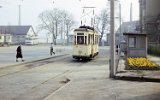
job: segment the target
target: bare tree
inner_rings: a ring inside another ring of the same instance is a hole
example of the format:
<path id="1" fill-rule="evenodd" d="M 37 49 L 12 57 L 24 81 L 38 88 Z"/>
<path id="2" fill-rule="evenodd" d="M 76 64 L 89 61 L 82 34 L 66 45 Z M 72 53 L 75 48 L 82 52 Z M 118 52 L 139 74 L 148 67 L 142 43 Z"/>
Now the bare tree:
<path id="1" fill-rule="evenodd" d="M 69 17 L 72 15 L 67 12 L 63 10 L 61 10 L 54 8 L 56 9 L 54 9 L 50 11 L 46 11 L 42 12 L 39 16 L 39 18 L 41 22 L 39 25 L 39 30 L 44 30 L 48 31 L 48 33 L 52 34 L 53 38 L 53 43 L 56 44 L 56 42 L 57 36 L 61 34 L 62 36 L 63 31 L 65 34 L 65 28 L 66 26 L 66 30 L 67 40 L 68 38 L 68 34 L 70 30 L 71 26 L 73 26 L 73 22 L 74 22 L 72 17 Z"/>
<path id="2" fill-rule="evenodd" d="M 100 33 L 99 44 L 101 47 L 102 43 L 102 39 L 105 33 L 108 31 L 109 27 L 109 11 L 108 13 L 107 9 L 103 9 L 99 15 L 97 16 L 96 17 L 96 26 L 95 26 L 97 31 Z"/>
<path id="3" fill-rule="evenodd" d="M 66 34 L 67 38 L 67 46 L 69 43 L 69 33 L 73 28 L 74 24 L 75 26 L 75 20 L 74 22 L 72 14 L 68 13 L 70 12 L 64 11 L 63 15 L 64 21 L 64 25 L 65 29 L 64 30 Z"/>

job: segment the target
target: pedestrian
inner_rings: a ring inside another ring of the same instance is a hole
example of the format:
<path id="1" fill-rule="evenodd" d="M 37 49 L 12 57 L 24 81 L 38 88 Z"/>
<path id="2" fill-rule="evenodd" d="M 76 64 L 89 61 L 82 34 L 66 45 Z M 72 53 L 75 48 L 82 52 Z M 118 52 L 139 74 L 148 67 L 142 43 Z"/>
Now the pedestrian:
<path id="1" fill-rule="evenodd" d="M 116 52 L 118 56 L 118 45 L 116 45 Z"/>
<path id="2" fill-rule="evenodd" d="M 22 52 L 21 45 L 18 46 L 16 52 L 17 50 L 16 58 L 16 62 L 18 62 L 18 58 L 21 58 L 22 62 L 24 61 L 23 58 Z"/>
<path id="3" fill-rule="evenodd" d="M 51 43 L 50 51 L 50 55 L 54 54 L 55 56 L 55 52 L 53 50 L 53 43 Z"/>

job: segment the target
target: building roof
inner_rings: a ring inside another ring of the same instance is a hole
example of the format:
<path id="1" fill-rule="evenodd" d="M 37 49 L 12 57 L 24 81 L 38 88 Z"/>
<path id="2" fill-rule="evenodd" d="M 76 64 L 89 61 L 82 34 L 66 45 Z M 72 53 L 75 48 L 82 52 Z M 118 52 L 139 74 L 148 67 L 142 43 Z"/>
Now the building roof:
<path id="1" fill-rule="evenodd" d="M 136 33 L 123 33 L 123 35 L 127 35 L 138 36 L 146 36 L 148 34 L 142 33 L 144 34 Z"/>
<path id="2" fill-rule="evenodd" d="M 139 33 L 139 29 L 138 31 L 137 29 L 139 25 L 139 21 L 135 21 L 129 22 L 131 21 L 127 22 L 123 22 L 121 25 L 121 31 L 122 33 L 127 32 L 127 33 L 130 32 L 135 33 Z M 120 32 L 120 27 L 119 27 L 116 32 L 116 34 L 119 34 Z"/>
<path id="3" fill-rule="evenodd" d="M 0 34 L 12 34 L 12 35 L 26 35 L 31 27 L 33 29 L 31 25 L 27 25 L 27 26 L 0 26 Z M 33 31 L 35 31 L 33 30 Z"/>

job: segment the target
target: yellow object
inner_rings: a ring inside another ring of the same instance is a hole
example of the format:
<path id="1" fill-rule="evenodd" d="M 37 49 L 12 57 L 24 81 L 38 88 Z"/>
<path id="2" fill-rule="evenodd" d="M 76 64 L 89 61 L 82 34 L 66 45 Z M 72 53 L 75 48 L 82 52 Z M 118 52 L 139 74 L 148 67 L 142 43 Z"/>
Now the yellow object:
<path id="1" fill-rule="evenodd" d="M 126 60 L 128 60 L 128 64 L 129 66 L 142 67 L 157 67 L 160 66 L 151 61 L 146 58 L 140 57 L 135 58 L 131 57 L 130 57 Z"/>

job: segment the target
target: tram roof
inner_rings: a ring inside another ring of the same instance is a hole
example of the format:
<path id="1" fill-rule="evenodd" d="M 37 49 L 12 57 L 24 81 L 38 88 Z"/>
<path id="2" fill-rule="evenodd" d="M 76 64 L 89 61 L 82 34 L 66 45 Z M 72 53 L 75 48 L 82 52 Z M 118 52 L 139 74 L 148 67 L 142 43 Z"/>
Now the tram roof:
<path id="1" fill-rule="evenodd" d="M 92 27 L 88 26 L 80 26 L 80 27 L 74 30 L 75 31 L 89 31 L 90 30 L 94 31 L 96 30 Z"/>

